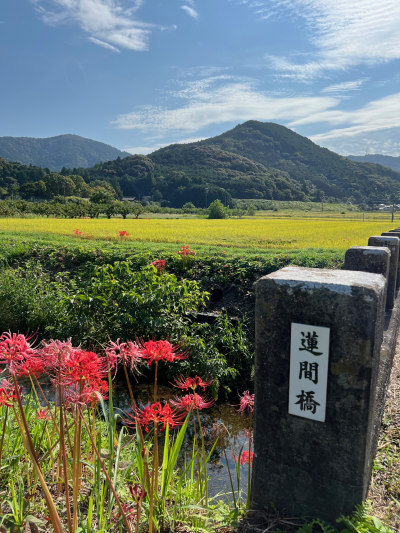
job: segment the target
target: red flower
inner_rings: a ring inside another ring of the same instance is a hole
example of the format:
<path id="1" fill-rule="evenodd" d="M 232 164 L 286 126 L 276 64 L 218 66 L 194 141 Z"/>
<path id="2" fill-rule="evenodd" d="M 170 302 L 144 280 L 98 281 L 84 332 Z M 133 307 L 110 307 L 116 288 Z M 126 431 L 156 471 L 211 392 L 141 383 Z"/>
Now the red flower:
<path id="1" fill-rule="evenodd" d="M 194 394 L 187 394 L 181 398 L 177 398 L 174 400 L 170 400 L 170 403 L 178 410 L 190 412 L 188 411 L 192 410 L 200 410 L 211 407 L 214 403 L 214 400 L 205 398 L 195 392 Z"/>
<path id="2" fill-rule="evenodd" d="M 136 343 L 129 341 L 125 343 L 120 343 L 119 338 L 115 343 L 111 341 L 109 343 L 105 348 L 105 352 L 108 358 L 108 361 L 111 368 L 117 370 L 118 362 L 123 361 L 127 367 L 128 365 L 132 371 L 137 370 L 136 366 L 142 359 L 141 352 L 139 347 Z"/>
<path id="3" fill-rule="evenodd" d="M 162 272 L 165 268 L 165 260 L 160 260 L 160 259 L 152 262 L 152 265 L 158 270 L 156 271 Z"/>
<path id="4" fill-rule="evenodd" d="M 5 364 L 12 375 L 15 371 L 17 365 L 26 359 L 35 356 L 36 352 L 29 343 L 27 338 L 24 335 L 6 332 L 0 336 L 0 364 Z"/>
<path id="5" fill-rule="evenodd" d="M 58 340 L 51 339 L 49 343 L 43 343 L 43 348 L 39 352 L 40 355 L 48 372 L 52 370 L 55 371 L 59 370 L 63 367 L 66 360 L 74 349 L 71 343 L 71 338 L 67 341 L 63 342 Z"/>
<path id="6" fill-rule="evenodd" d="M 82 235 L 82 232 L 77 229 L 76 229 L 72 232 L 77 236 Z"/>
<path id="7" fill-rule="evenodd" d="M 190 387 L 193 391 L 198 387 L 202 387 L 204 392 L 206 387 L 207 387 L 213 383 L 213 380 L 203 381 L 198 375 L 193 378 L 180 376 L 178 378 L 174 378 L 174 382 L 175 382 L 174 386 L 183 390 L 188 390 Z"/>
<path id="8" fill-rule="evenodd" d="M 243 451 L 240 457 L 240 465 L 249 464 L 249 452 L 247 451 Z M 254 452 L 250 452 L 250 464 L 252 464 L 254 455 Z M 232 456 L 236 463 L 238 462 L 238 457 L 235 456 L 237 455 L 232 454 Z"/>
<path id="9" fill-rule="evenodd" d="M 36 357 L 31 357 L 20 364 L 16 364 L 14 372 L 17 377 L 27 377 L 32 376 L 37 378 L 40 374 L 44 373 L 45 369 L 45 365 L 43 360 Z"/>
<path id="10" fill-rule="evenodd" d="M 177 360 L 183 360 L 188 358 L 190 354 L 184 353 L 178 353 L 179 346 L 175 346 L 171 345 L 168 341 L 160 340 L 158 341 L 149 341 L 142 343 L 141 350 L 140 348 L 141 357 L 146 360 L 149 366 L 154 362 L 162 361 L 173 362 Z"/>
<path id="11" fill-rule="evenodd" d="M 147 493 L 140 484 L 136 483 L 135 482 L 134 486 L 130 485 L 129 488 L 131 495 L 133 500 L 137 503 L 143 500 L 147 495 Z"/>
<path id="12" fill-rule="evenodd" d="M 250 430 L 244 429 L 244 432 L 246 436 L 249 440 L 252 439 L 253 433 L 253 432 L 252 428 L 248 429 Z"/>
<path id="13" fill-rule="evenodd" d="M 107 399 L 108 387 L 108 383 L 104 380 L 99 379 L 88 383 L 86 382 L 83 386 L 81 392 L 81 384 L 75 382 L 66 389 L 64 395 L 65 401 L 68 406 L 77 405 L 83 406 L 90 405 L 94 408 L 98 403 L 98 397 L 96 393 L 99 393 L 103 400 Z"/>
<path id="14" fill-rule="evenodd" d="M 49 410 L 46 408 L 47 409 L 42 409 L 36 414 L 36 418 L 39 420 L 49 420 L 51 415 L 50 414 Z"/>
<path id="15" fill-rule="evenodd" d="M 140 411 L 137 417 L 127 414 L 131 418 L 138 421 L 142 427 L 144 427 L 146 432 L 150 432 L 148 426 L 151 424 L 162 424 L 161 430 L 164 430 L 167 424 L 168 424 L 170 428 L 176 427 L 182 423 L 182 415 L 178 415 L 166 403 L 163 407 L 160 402 L 158 402 L 146 407 Z M 126 425 L 133 425 L 133 422 L 125 420 Z"/>
<path id="16" fill-rule="evenodd" d="M 127 231 L 118 231 L 117 234 L 120 237 L 126 237 L 130 235 Z"/>
<path id="17" fill-rule="evenodd" d="M 17 399 L 15 388 L 10 382 L 5 379 L 3 379 L 0 383 L 0 406 L 3 406 L 12 407 L 13 401 Z"/>
<path id="18" fill-rule="evenodd" d="M 73 349 L 65 360 L 65 364 L 62 370 L 62 374 L 67 383 L 81 382 L 85 382 L 89 384 L 97 385 L 98 381 L 105 377 L 106 371 L 106 360 L 98 357 L 95 353 L 78 349 Z"/>
<path id="19" fill-rule="evenodd" d="M 254 408 L 254 399 L 255 395 L 254 394 L 250 394 L 249 391 L 245 391 L 241 397 L 239 394 L 240 403 L 238 404 L 239 408 L 237 411 L 240 413 L 244 413 L 246 410 L 250 412 L 252 412 Z"/>
<path id="20" fill-rule="evenodd" d="M 181 249 L 177 253 L 183 257 L 187 257 L 191 255 L 196 255 L 196 253 L 195 251 L 191 251 L 189 246 L 181 246 Z"/>

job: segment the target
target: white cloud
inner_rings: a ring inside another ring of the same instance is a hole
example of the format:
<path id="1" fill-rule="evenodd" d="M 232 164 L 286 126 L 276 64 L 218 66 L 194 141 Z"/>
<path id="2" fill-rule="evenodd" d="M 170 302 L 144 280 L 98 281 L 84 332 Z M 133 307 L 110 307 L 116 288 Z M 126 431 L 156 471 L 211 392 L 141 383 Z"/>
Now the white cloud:
<path id="1" fill-rule="evenodd" d="M 143 51 L 148 49 L 148 38 L 152 25 L 141 22 L 134 17 L 134 13 L 142 4 L 142 0 L 137 0 L 132 3 L 125 0 L 33 0 L 37 10 L 45 24 L 56 26 L 60 24 L 73 23 L 78 24 L 82 30 L 90 35 L 90 40 L 96 44 L 106 47 L 102 42 L 112 47 L 111 49 L 118 50 L 113 45 L 132 50 Z"/>
<path id="2" fill-rule="evenodd" d="M 342 71 L 360 64 L 374 65 L 400 58 L 400 0 L 268 0 L 240 1 L 253 9 L 258 18 L 304 18 L 307 26 L 308 40 L 315 46 L 314 59 L 300 63 L 283 57 L 267 55 L 266 60 L 271 67 L 282 72 L 285 77 L 301 81 L 323 75 L 323 71 L 332 70 Z"/>
<path id="3" fill-rule="evenodd" d="M 208 137 L 192 137 L 177 141 L 176 140 L 176 144 L 185 144 L 197 142 L 203 140 L 207 138 Z"/>
<path id="4" fill-rule="evenodd" d="M 180 76 L 187 77 L 208 77 L 213 76 L 220 72 L 226 71 L 231 69 L 233 67 L 227 66 L 223 67 L 213 66 L 197 66 L 188 68 L 181 72 Z"/>
<path id="5" fill-rule="evenodd" d="M 363 78 L 358 80 L 340 83 L 329 86 L 321 90 L 321 93 L 328 94 L 341 94 L 349 91 L 360 90 L 365 82 L 369 80 L 369 78 Z"/>
<path id="6" fill-rule="evenodd" d="M 351 137 L 360 134 L 364 134 L 368 132 L 384 130 L 399 127 L 400 105 L 400 92 L 369 103 L 361 108 L 356 110 L 349 111 L 337 110 L 325 110 L 293 120 L 288 124 L 295 126 L 319 122 L 334 125 L 346 124 L 346 127 L 334 129 L 325 133 L 319 134 L 312 137 L 316 142 L 339 137 Z"/>
<path id="7" fill-rule="evenodd" d="M 190 16 L 196 19 L 199 18 L 199 13 L 192 7 L 191 7 L 184 5 L 185 6 L 181 6 L 181 9 L 185 10 L 189 16 Z"/>
<path id="8" fill-rule="evenodd" d="M 394 156 L 400 156 L 400 127 L 390 129 L 377 131 L 373 132 L 369 131 L 364 133 L 362 132 L 349 136 L 338 136 L 337 138 L 319 139 L 312 137 L 313 141 L 327 148 L 343 155 L 365 155 L 366 153 L 373 154 L 382 154 Z"/>
<path id="9" fill-rule="evenodd" d="M 139 154 L 142 155 L 146 155 L 158 149 L 168 145 L 170 143 L 164 143 L 166 144 L 162 144 L 149 147 L 141 147 L 139 146 L 137 147 L 126 148 L 123 150 L 133 155 Z"/>
<path id="10" fill-rule="evenodd" d="M 93 37 L 90 37 L 87 39 L 97 45 L 113 51 L 119 53 L 120 53 L 119 49 L 105 42 L 100 40 Z"/>
<path id="11" fill-rule="evenodd" d="M 184 100 L 184 105 L 174 109 L 152 106 L 141 106 L 131 113 L 118 116 L 114 123 L 121 129 L 196 131 L 209 125 L 250 120 L 287 120 L 300 119 L 316 113 L 322 113 L 337 105 L 340 101 L 330 96 L 309 96 L 278 98 L 270 97 L 261 92 L 256 90 L 254 82 L 250 80 L 231 76 L 220 76 L 187 83 L 183 89 L 173 92 L 172 96 Z"/>
<path id="12" fill-rule="evenodd" d="M 195 133 L 213 124 L 237 123 L 249 120 L 280 121 L 301 134 L 301 126 L 315 124 L 324 132 L 309 137 L 315 142 L 341 153 L 361 153 L 369 141 L 376 152 L 396 154 L 400 149 L 399 123 L 400 109 L 400 92 L 369 103 L 355 110 L 339 109 L 341 100 L 330 95 L 312 96 L 308 95 L 286 96 L 275 96 L 258 90 L 254 80 L 225 75 L 218 76 L 184 83 L 180 82 L 181 88 L 168 94 L 182 103 L 174 108 L 150 106 L 139 107 L 131 113 L 118 116 L 114 123 L 119 129 L 134 129 L 144 131 L 156 132 L 158 143 L 155 137 L 151 147 L 141 148 L 148 153 L 168 144 L 194 142 L 204 137 L 192 135 L 176 141 L 177 136 L 183 132 Z M 351 82 L 351 87 L 355 90 L 358 82 Z"/>

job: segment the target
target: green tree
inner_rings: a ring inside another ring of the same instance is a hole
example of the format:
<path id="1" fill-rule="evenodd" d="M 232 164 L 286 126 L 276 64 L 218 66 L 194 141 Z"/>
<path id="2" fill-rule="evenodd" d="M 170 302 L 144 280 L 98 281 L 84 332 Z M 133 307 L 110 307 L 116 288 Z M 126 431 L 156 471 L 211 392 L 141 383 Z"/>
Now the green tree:
<path id="1" fill-rule="evenodd" d="M 221 201 L 217 199 L 211 203 L 208 209 L 209 214 L 208 218 L 211 219 L 223 219 L 227 218 L 227 214 L 226 210 Z"/>
<path id="2" fill-rule="evenodd" d="M 74 181 L 68 176 L 63 176 L 60 174 L 52 172 L 43 176 L 42 180 L 45 184 L 46 191 L 48 195 L 52 198 L 58 195 L 65 197 L 70 196 L 74 193 L 75 187 Z"/>
<path id="3" fill-rule="evenodd" d="M 87 185 L 84 180 L 82 176 L 78 175 L 69 175 L 68 178 L 70 178 L 73 182 L 75 186 L 75 189 L 74 194 L 77 196 L 82 196 L 86 191 Z"/>
<path id="4" fill-rule="evenodd" d="M 115 204 L 118 202 L 111 202 L 113 203 L 108 203 L 104 205 L 103 209 L 102 209 L 104 213 L 107 217 L 109 219 L 112 217 L 110 216 L 116 215 L 118 212 L 118 208 Z"/>
<path id="5" fill-rule="evenodd" d="M 132 207 L 132 214 L 134 214 L 136 219 L 138 218 L 141 213 L 143 213 L 144 209 L 142 205 L 140 203 L 136 202 L 135 202 Z"/>
<path id="6" fill-rule="evenodd" d="M 131 213 L 132 213 L 132 203 L 131 203 L 127 201 L 117 201 L 119 202 L 115 202 L 116 210 L 116 214 L 118 214 L 122 215 L 123 219 L 126 219 L 127 215 Z"/>
<path id="7" fill-rule="evenodd" d="M 256 213 L 256 207 L 252 204 L 248 207 L 247 211 L 247 215 L 250 216 L 254 216 Z"/>
<path id="8" fill-rule="evenodd" d="M 91 202 L 99 204 L 109 204 L 113 202 L 115 198 L 115 194 L 114 194 L 102 187 L 95 187 L 92 192 L 90 196 L 90 198 Z"/>

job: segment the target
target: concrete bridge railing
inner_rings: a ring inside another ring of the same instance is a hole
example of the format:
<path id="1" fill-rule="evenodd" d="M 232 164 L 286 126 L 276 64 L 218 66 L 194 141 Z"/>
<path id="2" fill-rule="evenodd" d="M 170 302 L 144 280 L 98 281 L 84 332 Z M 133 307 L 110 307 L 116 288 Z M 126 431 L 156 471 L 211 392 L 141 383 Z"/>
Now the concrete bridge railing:
<path id="1" fill-rule="evenodd" d="M 367 496 L 400 323 L 399 266 L 399 248 L 400 230 L 394 230 L 379 236 L 371 236 L 367 246 L 353 247 L 346 251 L 344 270 L 331 270 L 288 267 L 259 279 L 256 288 L 256 348 L 255 371 L 254 453 L 252 485 L 252 508 L 267 509 L 271 501 L 278 508 L 293 516 L 315 516 L 333 523 L 341 514 L 349 515 L 356 504 L 361 503 Z"/>

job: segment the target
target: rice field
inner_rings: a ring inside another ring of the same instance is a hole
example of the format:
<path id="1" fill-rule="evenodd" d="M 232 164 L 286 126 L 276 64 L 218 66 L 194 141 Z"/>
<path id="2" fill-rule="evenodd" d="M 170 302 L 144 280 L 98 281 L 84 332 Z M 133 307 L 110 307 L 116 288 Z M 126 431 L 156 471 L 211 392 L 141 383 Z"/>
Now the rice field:
<path id="1" fill-rule="evenodd" d="M 324 248 L 342 250 L 354 245 L 366 245 L 369 236 L 378 235 L 396 226 L 396 222 L 346 220 L 300 219 L 293 220 L 261 219 L 238 219 L 216 220 L 192 219 L 77 219 L 19 219 L 0 219 L 0 232 L 53 234 L 69 236 L 79 239 L 93 239 L 188 244 L 216 245 L 230 247 L 287 250 L 310 248 Z M 125 232 L 129 235 L 119 236 L 119 232 Z"/>

